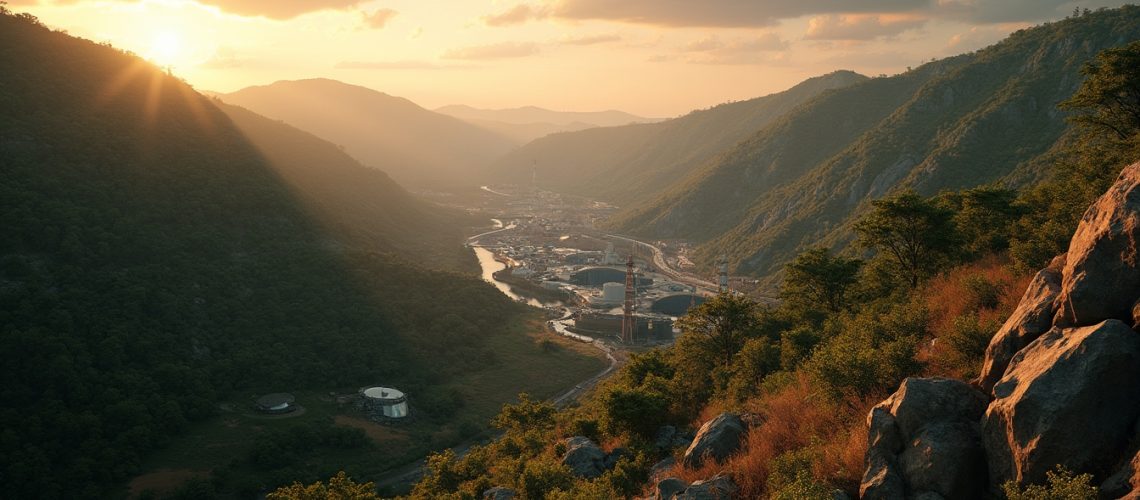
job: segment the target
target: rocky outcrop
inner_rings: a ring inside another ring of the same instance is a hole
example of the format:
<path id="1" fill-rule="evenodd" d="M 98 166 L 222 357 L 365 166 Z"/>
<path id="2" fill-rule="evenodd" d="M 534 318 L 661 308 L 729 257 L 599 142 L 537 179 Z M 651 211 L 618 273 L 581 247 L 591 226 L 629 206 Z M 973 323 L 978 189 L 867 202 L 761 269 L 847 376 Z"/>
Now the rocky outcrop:
<path id="1" fill-rule="evenodd" d="M 1140 294 L 1140 162 L 1125 168 L 1113 186 L 1086 211 L 1070 243 L 1066 262 L 1063 269 L 1062 290 L 1053 326 L 1091 326 L 1107 319 L 1117 319 L 1133 325 L 1132 308 Z"/>
<path id="2" fill-rule="evenodd" d="M 685 491 L 689 485 L 684 481 L 678 478 L 671 477 L 662 480 L 657 483 L 655 487 L 655 494 L 653 498 L 656 500 L 672 500 L 679 494 Z"/>
<path id="3" fill-rule="evenodd" d="M 875 407 L 868 416 L 869 446 L 866 458 L 866 468 L 860 490 L 861 499 L 894 499 L 919 496 L 932 493 L 948 500 L 977 498 L 982 492 L 985 484 L 986 467 L 978 423 L 986 408 L 987 397 L 961 381 L 939 378 L 907 378 L 892 396 Z"/>
<path id="4" fill-rule="evenodd" d="M 1102 498 L 1120 498 L 1135 499 L 1140 498 L 1140 453 L 1138 453 L 1127 463 L 1101 484 L 1099 488 Z"/>
<path id="5" fill-rule="evenodd" d="M 484 500 L 514 500 L 517 496 L 516 492 L 512 489 L 506 487 L 498 486 L 485 490 L 482 496 Z"/>
<path id="6" fill-rule="evenodd" d="M 1011 479 L 1023 484 L 1044 482 L 1046 473 L 1059 464 L 1075 471 L 1095 473 L 1104 478 L 1124 450 L 1140 411 L 1140 336 L 1123 322 L 1111 319 L 1094 326 L 1068 329 L 1055 328 L 1029 345 L 1014 357 L 1004 376 L 993 388 L 995 399 L 989 406 L 982 424 L 991 479 L 997 484 Z"/>
<path id="7" fill-rule="evenodd" d="M 723 413 L 702 425 L 693 441 L 684 454 L 682 461 L 683 465 L 689 468 L 697 468 L 701 466 L 706 458 L 711 458 L 719 463 L 737 450 L 740 446 L 745 433 L 745 426 L 737 415 L 729 413 Z"/>
<path id="8" fill-rule="evenodd" d="M 1052 328 L 1053 317 L 1057 308 L 1056 303 L 1061 290 L 1062 270 L 1066 260 L 1064 254 L 1055 258 L 1048 267 L 1037 273 L 1024 293 L 1018 306 L 991 340 L 986 350 L 982 368 L 976 383 L 984 393 L 990 394 L 994 384 L 1001 378 L 1014 355 L 1034 340 Z"/>
<path id="9" fill-rule="evenodd" d="M 566 440 L 567 450 L 563 456 L 561 463 L 566 466 L 575 474 L 584 478 L 595 478 L 601 476 L 605 470 L 605 463 L 606 453 L 589 439 L 583 436 L 576 436 Z"/>

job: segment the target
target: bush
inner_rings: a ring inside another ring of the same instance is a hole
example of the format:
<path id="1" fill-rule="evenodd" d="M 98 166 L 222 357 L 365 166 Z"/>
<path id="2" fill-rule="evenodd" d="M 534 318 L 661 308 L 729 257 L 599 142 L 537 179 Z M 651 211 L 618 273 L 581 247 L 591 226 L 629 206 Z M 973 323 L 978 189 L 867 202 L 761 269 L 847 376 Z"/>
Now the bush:
<path id="1" fill-rule="evenodd" d="M 543 499 L 547 493 L 557 489 L 566 490 L 572 487 L 573 479 L 571 471 L 565 466 L 548 459 L 540 459 L 527 461 L 520 480 L 521 489 L 526 499 L 532 500 Z"/>
<path id="2" fill-rule="evenodd" d="M 813 450 L 809 447 L 787 452 L 776 457 L 769 466 L 768 487 L 769 497 L 773 500 L 799 500 L 818 499 L 822 500 L 832 498 L 832 488 L 814 478 L 812 470 L 812 464 L 815 459 Z"/>
<path id="3" fill-rule="evenodd" d="M 940 340 L 945 341 L 949 350 L 950 359 L 963 374 L 967 377 L 974 375 L 983 360 L 986 349 L 990 341 L 1001 325 L 994 320 L 981 321 L 977 314 L 970 313 L 953 319 L 951 331 Z"/>
<path id="4" fill-rule="evenodd" d="M 1091 474 L 1084 474 L 1076 475 L 1059 465 L 1055 471 L 1047 472 L 1047 478 L 1048 486 L 1040 485 L 1030 485 L 1022 489 L 1013 481 L 1008 481 L 1002 485 L 1002 489 L 1008 500 L 1095 500 L 1098 495 L 1098 489 L 1090 484 L 1092 478 Z"/>
<path id="5" fill-rule="evenodd" d="M 602 419 L 603 426 L 611 435 L 619 435 L 623 433 L 628 433 L 634 436 L 644 438 L 651 438 L 659 427 L 665 423 L 668 414 L 669 400 L 663 394 L 639 389 L 632 389 L 614 388 L 602 396 L 601 403 L 603 412 Z"/>
<path id="6" fill-rule="evenodd" d="M 963 280 L 963 285 L 968 295 L 968 307 L 975 310 L 980 309 L 995 309 L 1000 305 L 1000 301 L 1004 291 L 1002 284 L 993 282 L 980 274 L 966 276 Z"/>

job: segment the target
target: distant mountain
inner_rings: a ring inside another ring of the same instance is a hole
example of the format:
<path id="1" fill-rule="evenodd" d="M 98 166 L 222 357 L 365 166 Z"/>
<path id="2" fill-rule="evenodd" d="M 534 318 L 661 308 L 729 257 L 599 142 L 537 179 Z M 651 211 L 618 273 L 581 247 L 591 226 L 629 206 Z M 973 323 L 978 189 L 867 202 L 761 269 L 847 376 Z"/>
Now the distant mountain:
<path id="1" fill-rule="evenodd" d="M 571 133 L 560 133 L 541 138 L 506 155 L 489 168 L 488 178 L 498 181 L 529 179 L 533 168 L 537 170 L 537 183 L 541 186 L 600 199 L 623 205 L 655 195 L 717 154 L 731 147 L 797 106 L 823 92 L 864 81 L 866 77 L 846 70 L 808 80 L 786 91 L 750 100 L 724 104 L 661 122 L 589 129 Z"/>
<path id="2" fill-rule="evenodd" d="M 437 187 L 474 184 L 477 170 L 516 146 L 512 140 L 490 131 L 455 118 L 427 110 L 406 99 L 362 87 L 326 79 L 294 81 L 280 81 L 269 85 L 251 87 L 220 96 L 225 102 L 241 106 L 268 117 L 280 120 L 344 147 L 345 151 L 368 166 L 384 170 L 398 182 L 409 187 Z"/>
<path id="3" fill-rule="evenodd" d="M 851 223 L 878 197 L 907 188 L 926 194 L 996 182 L 1027 182 L 1043 174 L 1031 171 L 1049 164 L 1041 159 L 1066 134 L 1067 123 L 1055 104 L 1071 96 L 1081 81 L 1080 66 L 1102 49 L 1140 39 L 1140 8 L 1127 6 L 1119 9 L 1100 11 L 1017 32 L 990 48 L 928 64 L 896 76 L 873 79 L 820 95 L 710 161 L 651 200 L 628 208 L 613 221 L 614 228 L 651 237 L 683 237 L 703 242 L 696 256 L 707 265 L 723 252 L 728 254 L 736 272 L 770 277 L 803 247 L 820 244 L 841 247 L 851 240 Z"/>
<path id="4" fill-rule="evenodd" d="M 612 110 L 593 112 L 571 112 L 557 111 L 531 106 L 503 109 L 479 109 L 464 105 L 451 105 L 438 108 L 434 111 L 465 120 L 474 121 L 490 121 L 520 125 L 540 123 L 547 123 L 562 126 L 567 126 L 576 123 L 589 124 L 602 127 L 661 121 L 659 119 L 642 117 L 616 110 Z"/>

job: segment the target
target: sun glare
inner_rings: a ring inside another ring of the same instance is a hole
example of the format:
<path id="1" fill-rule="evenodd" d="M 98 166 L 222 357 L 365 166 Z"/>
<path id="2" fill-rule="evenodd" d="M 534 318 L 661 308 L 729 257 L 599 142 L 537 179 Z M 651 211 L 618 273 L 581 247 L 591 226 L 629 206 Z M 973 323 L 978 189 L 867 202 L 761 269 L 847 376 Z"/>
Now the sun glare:
<path id="1" fill-rule="evenodd" d="M 176 62 L 182 51 L 182 46 L 180 38 L 176 33 L 170 32 L 159 32 L 154 36 L 148 56 L 151 61 L 162 66 L 171 66 Z"/>

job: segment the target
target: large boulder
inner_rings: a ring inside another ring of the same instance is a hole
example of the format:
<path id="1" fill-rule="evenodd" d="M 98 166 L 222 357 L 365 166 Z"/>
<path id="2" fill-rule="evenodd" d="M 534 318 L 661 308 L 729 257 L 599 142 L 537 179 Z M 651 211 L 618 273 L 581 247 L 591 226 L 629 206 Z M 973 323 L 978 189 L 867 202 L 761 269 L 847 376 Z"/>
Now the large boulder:
<path id="1" fill-rule="evenodd" d="M 683 455 L 682 463 L 689 468 L 697 468 L 702 465 L 706 457 L 710 457 L 719 463 L 737 450 L 740 446 L 745 433 L 745 426 L 737 415 L 729 413 L 723 413 L 702 425 L 693 441 Z"/>
<path id="2" fill-rule="evenodd" d="M 589 439 L 583 436 L 576 436 L 566 440 L 567 450 L 563 456 L 561 463 L 565 465 L 575 474 L 584 478 L 595 478 L 601 476 L 605 469 L 605 463 L 606 454 L 594 443 Z"/>
<path id="3" fill-rule="evenodd" d="M 987 397 L 962 381 L 940 378 L 907 378 L 893 395 L 872 409 L 868 416 L 868 448 L 865 471 L 860 489 L 860 497 L 866 499 L 896 499 L 908 496 L 936 496 L 952 500 L 977 498 L 982 492 L 986 474 L 985 455 L 982 447 L 978 422 L 986 409 Z"/>
<path id="4" fill-rule="evenodd" d="M 1090 472 L 1103 479 L 1119 459 L 1140 413 L 1140 336 L 1123 322 L 1111 319 L 1093 326 L 1067 329 L 1055 328 L 1033 342 L 1014 357 L 1004 376 L 993 388 L 995 398 L 986 412 L 982 425 L 990 479 L 995 485 L 1011 479 L 1023 484 L 1044 482 L 1046 473 L 1058 465 L 1080 472 Z"/>
<path id="5" fill-rule="evenodd" d="M 990 394 L 994 385 L 1003 375 L 1010 361 L 1015 354 L 1041 335 L 1051 329 L 1057 300 L 1061 290 L 1062 272 L 1066 258 L 1063 254 L 1054 259 L 1048 267 L 1038 272 L 1028 286 L 1018 306 L 991 340 L 986 350 L 982 368 L 976 383 L 985 394 Z"/>
<path id="6" fill-rule="evenodd" d="M 1108 319 L 1118 319 L 1133 325 L 1132 307 L 1140 294 L 1140 188 L 1140 162 L 1125 168 L 1111 188 L 1085 212 L 1071 241 L 1063 270 L 1062 289 L 1054 325 L 1063 327 L 1092 325 Z"/>
<path id="7" fill-rule="evenodd" d="M 655 493 L 653 497 L 656 500 L 671 500 L 688 488 L 689 484 L 678 478 L 671 477 L 662 480 L 657 483 L 655 487 Z"/>
<path id="8" fill-rule="evenodd" d="M 1140 453 L 1138 453 L 1127 463 L 1101 484 L 1099 488 L 1101 496 L 1107 498 L 1116 498 L 1129 499 L 1140 498 Z"/>

